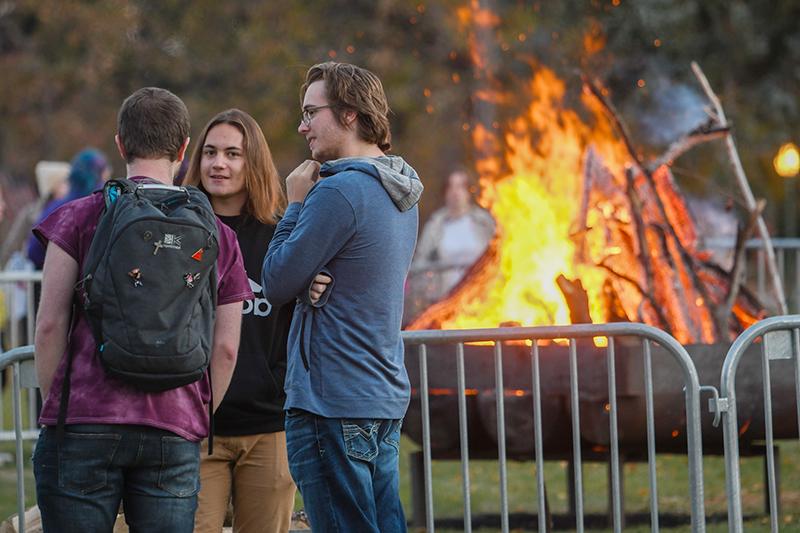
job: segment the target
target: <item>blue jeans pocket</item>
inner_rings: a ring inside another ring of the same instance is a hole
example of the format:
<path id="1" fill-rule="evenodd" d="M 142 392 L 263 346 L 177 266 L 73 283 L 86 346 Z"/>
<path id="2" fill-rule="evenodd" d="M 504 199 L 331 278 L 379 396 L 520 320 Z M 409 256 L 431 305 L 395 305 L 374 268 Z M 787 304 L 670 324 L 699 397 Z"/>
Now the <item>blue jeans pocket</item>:
<path id="1" fill-rule="evenodd" d="M 178 497 L 189 497 L 199 493 L 199 444 L 187 440 L 180 437 L 164 436 L 161 440 L 161 447 L 162 457 L 158 480 L 158 487 L 163 490 Z"/>
<path id="2" fill-rule="evenodd" d="M 399 452 L 400 444 L 401 429 L 402 425 L 402 419 L 397 420 L 392 420 L 389 422 L 391 426 L 384 439 L 384 443 L 385 442 L 394 448 Z"/>
<path id="3" fill-rule="evenodd" d="M 108 472 L 121 439 L 120 434 L 108 433 L 87 433 L 65 432 L 64 439 L 58 453 L 58 464 L 59 486 L 66 490 L 75 491 L 85 494 L 99 490 L 106 486 L 108 477 Z"/>
<path id="4" fill-rule="evenodd" d="M 342 426 L 343 435 L 347 455 L 353 458 L 366 461 L 372 461 L 378 454 L 379 445 L 376 438 L 380 425 L 380 421 L 371 419 L 342 419 Z"/>

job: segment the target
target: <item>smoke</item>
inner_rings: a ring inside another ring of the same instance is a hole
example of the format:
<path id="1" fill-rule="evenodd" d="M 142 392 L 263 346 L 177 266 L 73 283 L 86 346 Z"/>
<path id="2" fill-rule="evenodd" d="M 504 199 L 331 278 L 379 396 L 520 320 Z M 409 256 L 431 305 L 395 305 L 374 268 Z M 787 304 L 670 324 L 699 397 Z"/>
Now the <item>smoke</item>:
<path id="1" fill-rule="evenodd" d="M 708 103 L 700 93 L 686 85 L 673 82 L 665 78 L 660 78 L 652 81 L 648 80 L 649 94 L 649 105 L 639 116 L 639 125 L 648 143 L 655 145 L 667 145 L 707 121 L 708 117 L 703 108 Z"/>
<path id="2" fill-rule="evenodd" d="M 711 260 L 725 269 L 730 269 L 733 264 L 733 248 L 738 228 L 737 217 L 717 201 L 710 199 L 703 199 L 695 197 L 687 197 L 687 202 L 689 209 L 696 224 L 697 233 L 700 244 L 711 254 Z"/>

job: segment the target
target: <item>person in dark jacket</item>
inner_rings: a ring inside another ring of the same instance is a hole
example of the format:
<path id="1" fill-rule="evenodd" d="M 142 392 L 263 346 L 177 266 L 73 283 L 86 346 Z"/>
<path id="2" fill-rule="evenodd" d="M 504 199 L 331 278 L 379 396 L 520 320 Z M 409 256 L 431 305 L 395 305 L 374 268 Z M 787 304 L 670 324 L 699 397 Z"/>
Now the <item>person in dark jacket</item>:
<path id="1" fill-rule="evenodd" d="M 265 298 L 259 282 L 262 261 L 286 201 L 268 145 L 258 124 L 249 114 L 237 109 L 230 109 L 215 116 L 206 126 L 193 152 L 184 183 L 198 186 L 208 195 L 216 215 L 236 232 L 255 299 L 244 302 L 241 338 L 237 362 L 230 387 L 214 417 L 214 443 L 212 456 L 204 453 L 201 460 L 201 486 L 195 532 L 221 532 L 229 502 L 232 498 L 234 514 L 233 522 L 234 532 L 286 532 L 289 528 L 294 502 L 295 487 L 288 469 L 283 412 L 287 338 L 294 304 L 273 305 Z M 323 284 L 312 284 L 312 291 L 325 288 Z"/>

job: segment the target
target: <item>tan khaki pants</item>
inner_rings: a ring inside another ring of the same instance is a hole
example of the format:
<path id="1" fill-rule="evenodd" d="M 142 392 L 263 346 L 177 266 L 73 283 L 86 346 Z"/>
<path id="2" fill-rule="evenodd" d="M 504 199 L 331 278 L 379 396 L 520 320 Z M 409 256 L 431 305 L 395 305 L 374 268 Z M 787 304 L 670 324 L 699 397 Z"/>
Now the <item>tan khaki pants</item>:
<path id="1" fill-rule="evenodd" d="M 289 473 L 285 432 L 232 437 L 214 436 L 214 455 L 208 456 L 207 440 L 202 444 L 200 472 L 201 482 L 195 528 L 195 533 L 219 533 L 222 529 L 229 501 L 232 500 L 234 515 L 232 531 L 242 533 L 285 533 L 289 530 L 294 503 L 295 485 Z"/>

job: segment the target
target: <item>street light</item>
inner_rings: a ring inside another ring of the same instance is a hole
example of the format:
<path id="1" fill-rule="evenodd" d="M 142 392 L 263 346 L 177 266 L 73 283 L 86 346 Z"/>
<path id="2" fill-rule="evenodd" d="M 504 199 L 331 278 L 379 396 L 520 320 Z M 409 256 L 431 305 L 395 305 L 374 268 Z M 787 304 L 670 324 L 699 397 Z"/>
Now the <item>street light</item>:
<path id="1" fill-rule="evenodd" d="M 794 237 L 796 230 L 794 206 L 794 182 L 793 178 L 797 176 L 800 171 L 800 153 L 797 146 L 792 142 L 788 142 L 780 148 L 773 161 L 774 168 L 778 175 L 785 178 L 784 185 L 784 213 L 787 237 Z"/>
<path id="2" fill-rule="evenodd" d="M 800 153 L 797 146 L 792 141 L 783 145 L 779 150 L 773 161 L 775 170 L 781 177 L 788 178 L 795 177 L 800 171 Z"/>

